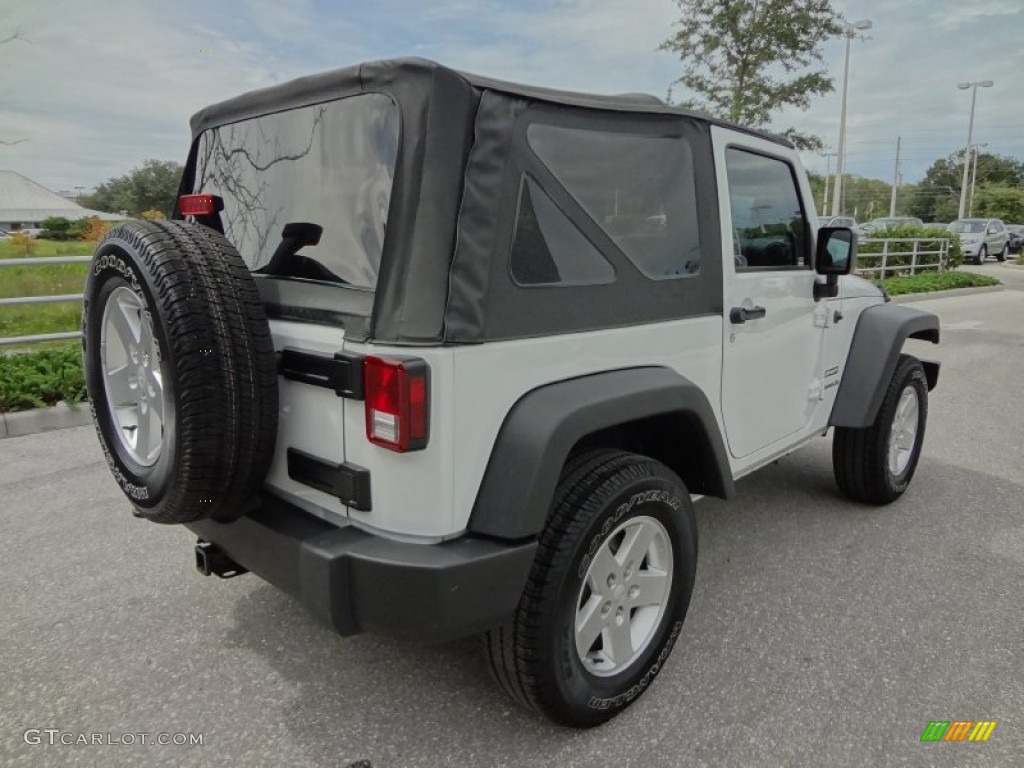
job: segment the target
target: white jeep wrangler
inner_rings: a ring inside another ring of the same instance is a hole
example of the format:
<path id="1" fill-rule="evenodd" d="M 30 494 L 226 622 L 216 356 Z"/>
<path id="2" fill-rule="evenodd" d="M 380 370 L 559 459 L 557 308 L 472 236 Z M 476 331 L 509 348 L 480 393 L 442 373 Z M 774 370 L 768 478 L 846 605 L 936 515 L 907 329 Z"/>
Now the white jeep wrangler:
<path id="1" fill-rule="evenodd" d="M 732 497 L 736 480 L 832 429 L 838 487 L 855 500 L 879 505 L 899 498 L 916 470 L 939 365 L 902 354 L 905 338 L 940 339 L 936 316 L 887 302 L 877 287 L 850 275 L 856 243 L 849 229 L 817 229 L 809 185 L 792 146 L 781 139 L 674 108 L 646 95 L 592 96 L 520 86 L 467 75 L 418 59 L 363 64 L 243 95 L 198 112 L 174 221 L 126 223 L 110 232 L 96 249 L 85 295 L 84 351 L 91 408 L 110 468 L 141 519 L 186 525 L 196 536 L 199 570 L 225 577 L 251 571 L 295 596 L 344 636 L 368 630 L 434 639 L 481 633 L 493 675 L 515 699 L 567 725 L 592 726 L 613 717 L 650 686 L 679 635 L 694 584 L 697 548 L 692 496 Z"/>

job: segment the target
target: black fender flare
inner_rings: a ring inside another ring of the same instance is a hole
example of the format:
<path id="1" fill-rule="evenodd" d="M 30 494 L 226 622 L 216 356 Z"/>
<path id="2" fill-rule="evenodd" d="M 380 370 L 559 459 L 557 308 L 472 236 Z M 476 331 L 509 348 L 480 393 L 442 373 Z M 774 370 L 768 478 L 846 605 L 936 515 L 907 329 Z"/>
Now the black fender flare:
<path id="1" fill-rule="evenodd" d="M 544 385 L 523 395 L 511 408 L 497 436 L 469 519 L 469 532 L 509 539 L 520 539 L 536 535 L 543 529 L 561 471 L 573 447 L 583 438 L 602 430 L 653 417 L 685 418 L 687 427 L 703 442 L 699 449 L 702 482 L 688 491 L 727 498 L 734 495 L 733 479 L 724 442 L 710 403 L 700 387 L 673 370 L 663 367 L 642 367 L 597 373 Z"/>
<path id="2" fill-rule="evenodd" d="M 829 421 L 829 426 L 861 428 L 870 426 L 875 420 L 885 392 L 896 368 L 906 338 L 918 338 L 938 344 L 940 339 L 940 318 L 935 314 L 892 303 L 887 303 L 866 308 L 859 316 L 853 338 Z M 929 389 L 933 389 L 937 383 L 939 362 L 922 361 L 925 367 Z"/>

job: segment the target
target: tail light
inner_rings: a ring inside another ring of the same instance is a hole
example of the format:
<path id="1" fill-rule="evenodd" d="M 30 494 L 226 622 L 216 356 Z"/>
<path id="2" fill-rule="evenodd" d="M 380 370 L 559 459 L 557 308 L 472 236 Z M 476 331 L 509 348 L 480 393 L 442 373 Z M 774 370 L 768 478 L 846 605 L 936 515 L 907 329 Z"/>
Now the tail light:
<path id="1" fill-rule="evenodd" d="M 207 194 L 180 195 L 178 203 L 180 212 L 184 216 L 194 216 L 198 217 L 211 216 L 223 210 L 223 200 L 218 196 Z"/>
<path id="2" fill-rule="evenodd" d="M 425 448 L 427 444 L 429 419 L 428 408 L 429 389 L 428 382 L 429 369 L 425 361 L 411 358 L 397 359 L 368 356 L 363 363 L 366 433 L 370 443 L 398 452 L 404 452 Z"/>

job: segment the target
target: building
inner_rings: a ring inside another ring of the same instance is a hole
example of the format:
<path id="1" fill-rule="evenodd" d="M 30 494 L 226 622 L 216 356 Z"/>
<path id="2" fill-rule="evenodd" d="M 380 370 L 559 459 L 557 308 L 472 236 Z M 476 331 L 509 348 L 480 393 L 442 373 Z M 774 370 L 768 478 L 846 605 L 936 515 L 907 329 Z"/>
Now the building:
<path id="1" fill-rule="evenodd" d="M 0 170 L 0 230 L 11 231 L 40 228 L 43 220 L 52 217 L 62 217 L 72 221 L 95 216 L 102 220 L 111 221 L 124 220 L 125 216 L 87 209 L 70 200 L 51 191 L 16 172 L 8 170 Z"/>

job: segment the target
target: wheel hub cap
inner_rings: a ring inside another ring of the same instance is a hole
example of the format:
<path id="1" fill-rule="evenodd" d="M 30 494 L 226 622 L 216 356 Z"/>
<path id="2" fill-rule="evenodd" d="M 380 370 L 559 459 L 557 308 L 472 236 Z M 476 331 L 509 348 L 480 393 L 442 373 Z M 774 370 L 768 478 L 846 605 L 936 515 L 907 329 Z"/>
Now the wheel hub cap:
<path id="1" fill-rule="evenodd" d="M 588 671 L 599 676 L 618 674 L 634 662 L 650 644 L 665 612 L 671 590 L 672 570 L 672 551 L 668 534 L 663 525 L 653 517 L 639 516 L 624 522 L 606 538 L 591 559 L 576 604 L 574 631 L 577 654 Z"/>
<path id="2" fill-rule="evenodd" d="M 158 343 L 153 333 L 152 322 L 140 297 L 123 285 L 111 293 L 104 308 L 101 326 L 100 356 L 106 405 L 121 446 L 131 459 L 142 466 L 152 466 L 160 457 L 165 431 L 164 419 L 165 401 Z"/>
<path id="3" fill-rule="evenodd" d="M 906 386 L 902 393 L 894 415 L 889 442 L 888 463 L 890 472 L 895 476 L 902 474 L 909 465 L 917 437 L 919 421 L 919 405 L 917 391 L 913 386 Z"/>

